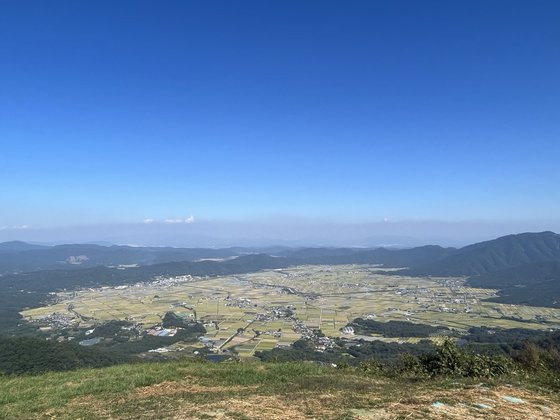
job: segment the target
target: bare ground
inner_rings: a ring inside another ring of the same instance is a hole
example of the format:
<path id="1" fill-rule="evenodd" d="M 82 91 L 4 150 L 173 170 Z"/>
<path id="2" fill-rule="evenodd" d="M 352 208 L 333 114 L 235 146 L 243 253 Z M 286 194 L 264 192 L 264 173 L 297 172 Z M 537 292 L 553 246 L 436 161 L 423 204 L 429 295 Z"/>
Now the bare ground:
<path id="1" fill-rule="evenodd" d="M 129 419 L 135 418 L 156 419 L 168 418 L 175 419 L 332 419 L 344 418 L 357 419 L 418 419 L 422 418 L 445 419 L 560 419 L 560 403 L 549 395 L 516 387 L 504 386 L 492 388 L 481 385 L 451 389 L 432 389 L 416 384 L 407 389 L 395 389 L 388 392 L 383 383 L 378 382 L 368 390 L 349 395 L 349 391 L 282 392 L 270 395 L 262 395 L 257 386 L 208 386 L 196 382 L 195 377 L 181 382 L 166 382 L 138 388 L 133 392 L 110 399 L 86 396 L 74 399 L 61 411 L 44 413 L 44 417 L 59 418 L 96 418 Z"/>

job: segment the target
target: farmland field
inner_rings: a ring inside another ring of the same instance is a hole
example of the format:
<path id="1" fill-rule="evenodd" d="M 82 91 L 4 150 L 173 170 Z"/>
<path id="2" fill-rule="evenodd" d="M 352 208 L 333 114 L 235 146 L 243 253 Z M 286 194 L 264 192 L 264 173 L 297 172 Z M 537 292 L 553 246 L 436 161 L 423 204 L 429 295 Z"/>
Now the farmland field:
<path id="1" fill-rule="evenodd" d="M 328 337 L 345 336 L 340 330 L 354 319 L 360 317 L 379 321 L 400 320 L 446 327 L 461 331 L 474 326 L 544 329 L 560 325 L 560 309 L 509 305 L 484 301 L 496 294 L 494 290 L 465 287 L 462 278 L 436 278 L 395 276 L 376 266 L 358 265 L 345 265 L 300 266 L 284 269 L 263 271 L 242 275 L 209 278 L 185 277 L 154 280 L 129 286 L 107 287 L 58 293 L 51 305 L 26 310 L 22 314 L 27 321 L 47 325 L 52 317 L 65 318 L 69 324 L 86 328 L 108 320 L 127 320 L 148 328 L 161 323 L 166 312 L 172 312 L 204 322 L 207 331 L 206 338 L 214 343 L 217 351 L 232 349 L 242 357 L 252 357 L 256 351 L 268 350 L 278 346 L 288 346 L 310 331 L 319 329 Z M 412 337 L 390 338 L 375 336 L 366 339 L 415 342 L 420 339 Z"/>

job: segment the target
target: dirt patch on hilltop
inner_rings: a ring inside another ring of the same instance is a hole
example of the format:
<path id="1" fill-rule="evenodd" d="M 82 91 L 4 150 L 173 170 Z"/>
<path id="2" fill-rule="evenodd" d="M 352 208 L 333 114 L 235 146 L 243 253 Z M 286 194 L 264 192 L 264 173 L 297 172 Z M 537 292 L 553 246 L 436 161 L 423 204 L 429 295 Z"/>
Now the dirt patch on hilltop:
<path id="1" fill-rule="evenodd" d="M 169 381 L 164 382 L 135 389 L 135 394 L 140 397 L 163 396 L 175 395 L 187 393 L 204 393 L 237 392 L 254 389 L 256 387 L 230 386 L 206 386 L 195 383 L 181 383 Z"/>
<path id="2" fill-rule="evenodd" d="M 211 404 L 196 407 L 196 414 L 192 413 L 187 415 L 183 414 L 178 414 L 174 418 L 178 420 L 207 418 L 224 419 L 237 419 L 241 417 L 258 420 L 282 420 L 286 419 L 295 420 L 315 418 L 327 419 L 330 418 L 339 418 L 339 413 L 337 410 L 329 409 L 325 403 L 332 403 L 338 401 L 337 395 L 320 395 L 318 396 L 313 396 L 308 399 L 302 399 L 295 401 L 276 396 L 254 396 L 246 398 L 234 398 L 228 399 Z"/>
<path id="3" fill-rule="evenodd" d="M 546 397 L 530 391 L 516 388 L 502 387 L 492 389 L 481 386 L 457 390 L 436 390 L 401 399 L 395 402 L 388 403 L 382 407 L 370 410 L 351 410 L 352 416 L 357 419 L 386 419 L 409 418 L 456 419 L 555 419 L 560 418 L 560 405 Z"/>

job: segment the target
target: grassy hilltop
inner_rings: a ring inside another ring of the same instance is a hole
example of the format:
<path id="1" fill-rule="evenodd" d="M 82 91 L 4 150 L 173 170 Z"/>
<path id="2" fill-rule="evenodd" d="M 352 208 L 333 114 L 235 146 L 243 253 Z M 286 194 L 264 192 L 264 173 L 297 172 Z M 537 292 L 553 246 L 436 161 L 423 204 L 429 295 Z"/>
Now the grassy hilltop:
<path id="1" fill-rule="evenodd" d="M 532 381 L 509 378 L 489 380 L 459 378 L 443 379 L 408 379 L 368 372 L 362 369 L 346 368 L 342 369 L 307 363 L 205 363 L 184 360 L 172 362 L 120 365 L 106 368 L 47 373 L 35 376 L 7 376 L 0 379 L 0 417 L 12 419 L 53 418 L 91 419 L 100 418 L 136 419 L 189 418 L 251 419 L 348 418 L 366 419 L 379 418 L 560 418 L 560 395 L 550 388 L 538 386 Z"/>

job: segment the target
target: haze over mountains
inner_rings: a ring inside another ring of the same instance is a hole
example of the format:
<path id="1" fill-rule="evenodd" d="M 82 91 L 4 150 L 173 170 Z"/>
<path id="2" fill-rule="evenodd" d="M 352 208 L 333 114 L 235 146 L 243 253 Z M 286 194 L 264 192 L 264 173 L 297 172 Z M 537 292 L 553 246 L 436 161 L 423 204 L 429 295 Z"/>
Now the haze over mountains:
<path id="1" fill-rule="evenodd" d="M 169 223 L 157 221 L 100 225 L 47 227 L 35 226 L 31 224 L 24 229 L 4 229 L 0 224 L 0 242 L 18 240 L 39 244 L 54 245 L 83 243 L 105 245 L 116 244 L 152 247 L 170 246 L 184 248 L 226 248 L 234 246 L 251 247 L 285 246 L 294 247 L 359 247 L 363 248 L 390 247 L 408 248 L 431 244 L 447 247 L 460 247 L 518 232 L 560 231 L 560 221 L 541 218 L 530 221 L 469 221 L 401 220 L 389 218 L 375 221 L 349 219 L 342 217 L 338 219 L 300 218 L 282 215 L 274 217 L 270 216 L 257 220 L 218 220 L 197 218 L 191 223 Z"/>
<path id="2" fill-rule="evenodd" d="M 48 269 L 138 264 L 145 265 L 183 261 L 195 261 L 203 259 L 223 259 L 248 254 L 266 254 L 307 263 L 346 264 L 350 263 L 365 264 L 381 264 L 385 266 L 406 268 L 406 274 L 441 276 L 474 276 L 534 263 L 560 261 L 560 235 L 548 231 L 537 233 L 526 233 L 506 236 L 460 248 L 443 247 L 435 245 L 429 245 L 406 249 L 380 248 L 369 249 L 353 248 L 302 248 L 274 247 L 258 248 L 254 247 L 208 248 L 139 247 L 123 246 L 105 246 L 90 244 L 72 244 L 52 246 L 33 245 L 18 241 L 0 243 L 0 273 L 21 272 Z"/>
<path id="3" fill-rule="evenodd" d="M 192 261 L 204 258 L 225 258 L 240 255 L 241 251 L 234 248 L 226 249 L 152 247 L 110 246 L 104 246 L 92 244 L 72 244 L 52 246 L 40 246 L 14 241 L 0 244 L 0 273 L 21 272 L 50 269 L 73 268 L 103 266 L 128 265 L 136 264 L 145 265 L 177 261 Z M 246 252 L 251 252 L 248 248 Z"/>

